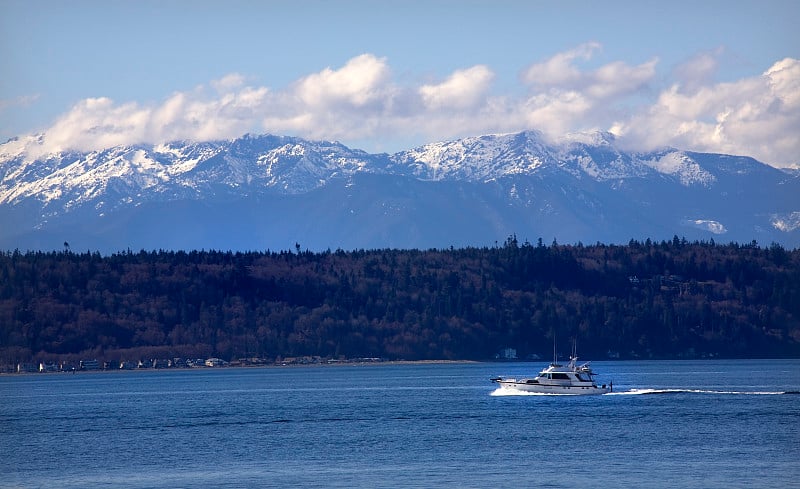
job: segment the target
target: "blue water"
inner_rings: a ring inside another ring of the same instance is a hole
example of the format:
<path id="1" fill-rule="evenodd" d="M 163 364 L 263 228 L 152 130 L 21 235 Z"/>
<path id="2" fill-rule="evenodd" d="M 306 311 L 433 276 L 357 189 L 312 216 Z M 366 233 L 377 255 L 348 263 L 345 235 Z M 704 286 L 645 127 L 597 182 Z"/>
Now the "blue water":
<path id="1" fill-rule="evenodd" d="M 594 362 L 599 382 L 614 381 L 615 394 L 588 397 L 499 395 L 488 379 L 496 375 L 521 376 L 534 374 L 545 365 L 520 363 L 500 364 L 387 365 L 155 371 L 0 376 L 0 486 L 30 488 L 140 487 L 153 488 L 198 487 L 449 488 L 701 487 L 705 488 L 800 487 L 800 395 L 783 393 L 800 391 L 800 360 L 763 360 L 755 361 Z"/>

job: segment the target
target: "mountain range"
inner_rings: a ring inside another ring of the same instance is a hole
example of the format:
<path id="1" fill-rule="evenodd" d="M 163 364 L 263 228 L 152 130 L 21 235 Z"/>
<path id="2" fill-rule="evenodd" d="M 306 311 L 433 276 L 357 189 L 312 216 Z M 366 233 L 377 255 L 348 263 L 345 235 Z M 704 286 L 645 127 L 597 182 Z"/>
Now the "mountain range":
<path id="1" fill-rule="evenodd" d="M 87 152 L 67 151 L 31 158 L 25 148 L 38 144 L 36 137 L 11 140 L 0 146 L 0 250 L 52 250 L 68 243 L 72 250 L 112 251 L 148 249 L 282 250 L 287 249 L 433 248 L 492 245 L 515 233 L 520 239 L 567 243 L 626 243 L 631 239 L 696 239 L 800 247 L 800 171 L 777 169 L 748 157 L 693 152 L 670 148 L 645 153 L 622 150 L 612 134 L 599 132 L 568 135 L 553 143 L 535 130 L 512 134 L 487 135 L 431 144 L 393 154 L 372 154 L 337 143 L 274 135 L 250 135 L 223 141 L 128 145 Z"/>

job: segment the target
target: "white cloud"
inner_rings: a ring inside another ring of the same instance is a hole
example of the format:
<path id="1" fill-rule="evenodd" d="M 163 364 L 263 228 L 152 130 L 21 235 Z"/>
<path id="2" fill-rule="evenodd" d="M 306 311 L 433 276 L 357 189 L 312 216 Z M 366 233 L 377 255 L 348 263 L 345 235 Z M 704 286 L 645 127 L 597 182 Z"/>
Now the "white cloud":
<path id="1" fill-rule="evenodd" d="M 289 134 L 318 139 L 369 142 L 364 149 L 384 148 L 396 140 L 416 140 L 419 144 L 468 135 L 537 129 L 556 139 L 568 132 L 612 129 L 622 144 L 641 149 L 670 146 L 691 150 L 746 154 L 779 166 L 800 162 L 800 61 L 789 58 L 779 61 L 760 75 L 722 83 L 712 81 L 720 51 L 701 53 L 672 70 L 669 77 L 657 76 L 657 58 L 638 64 L 613 61 L 586 66 L 601 50 L 599 43 L 586 43 L 523 69 L 520 79 L 527 90 L 515 95 L 493 93 L 494 72 L 484 64 L 456 70 L 437 81 L 400 84 L 394 80 L 387 60 L 367 53 L 353 58 L 340 67 L 327 67 L 279 89 L 251 85 L 247 77 L 236 72 L 193 90 L 173 93 L 159 103 L 119 102 L 103 97 L 81 100 L 44 131 L 43 143 L 28 143 L 29 155 L 69 149 L 95 150 L 118 144 L 155 143 L 183 139 L 224 139 L 250 132 Z"/>
<path id="2" fill-rule="evenodd" d="M 787 58 L 776 63 L 761 75 L 732 82 L 710 84 L 687 93 L 676 84 L 662 91 L 652 106 L 630 118 L 619 131 L 628 143 L 645 148 L 667 145 L 694 150 L 750 155 L 762 161 L 778 165 L 789 165 L 800 161 L 800 82 L 800 60 Z"/>
<path id="3" fill-rule="evenodd" d="M 528 84 L 545 88 L 555 86 L 568 86 L 573 84 L 582 77 L 582 73 L 578 67 L 574 66 L 573 62 L 577 59 L 590 60 L 593 54 L 601 48 L 600 44 L 596 42 L 589 42 L 581 45 L 571 50 L 557 54 L 544 62 L 533 64 L 525 70 L 522 75 L 522 81 Z"/>
<path id="4" fill-rule="evenodd" d="M 78 103 L 68 112 L 59 118 L 45 133 L 45 151 L 59 151 L 67 149 L 99 149 L 143 140 L 145 135 L 144 131 L 152 109 L 139 107 L 135 102 L 117 105 L 110 99 L 103 97 L 85 99 Z"/>
<path id="5" fill-rule="evenodd" d="M 212 87 L 216 89 L 218 93 L 224 94 L 235 90 L 243 86 L 245 82 L 245 77 L 238 73 L 231 73 L 220 79 L 211 82 Z"/>
<path id="6" fill-rule="evenodd" d="M 484 65 L 478 65 L 468 69 L 456 71 L 442 83 L 438 84 L 424 85 L 419 88 L 419 92 L 427 108 L 433 109 L 452 108 L 461 109 L 473 107 L 482 102 L 494 77 L 492 71 Z"/>
<path id="7" fill-rule="evenodd" d="M 522 80 L 534 89 L 540 91 L 580 91 L 595 99 L 629 95 L 633 92 L 640 89 L 654 78 L 657 58 L 637 66 L 632 66 L 620 61 L 609 63 L 592 70 L 582 70 L 575 64 L 575 60 L 589 61 L 601 47 L 599 43 L 594 42 L 581 45 L 572 50 L 558 54 L 541 63 L 534 64 L 523 71 Z"/>
<path id="8" fill-rule="evenodd" d="M 553 92 L 531 96 L 522 107 L 524 111 L 522 115 L 526 121 L 528 126 L 541 130 L 544 134 L 554 138 L 572 130 L 578 121 L 585 120 L 590 113 L 596 106 L 595 102 L 580 92 L 576 91 L 553 91 Z"/>
<path id="9" fill-rule="evenodd" d="M 615 62 L 603 66 L 589 74 L 585 91 L 591 96 L 598 99 L 631 95 L 642 89 L 654 78 L 656 71 L 657 59 L 653 59 L 638 66 L 630 66 L 622 62 Z"/>
<path id="10" fill-rule="evenodd" d="M 713 79 L 718 67 L 718 57 L 723 53 L 723 49 L 720 48 L 713 51 L 709 51 L 698 53 L 693 56 L 673 69 L 673 77 L 676 78 L 676 83 L 680 84 L 683 91 L 690 92 L 695 91 L 710 83 Z"/>
<path id="11" fill-rule="evenodd" d="M 569 131 L 594 130 L 609 130 L 616 119 L 624 114 L 624 109 L 615 105 L 619 100 L 636 96 L 654 79 L 658 60 L 653 59 L 642 64 L 633 66 L 619 61 L 606 64 L 594 69 L 582 70 L 575 62 L 579 60 L 589 61 L 601 47 L 598 43 L 588 43 L 566 52 L 557 54 L 543 62 L 532 65 L 523 71 L 521 78 L 530 88 L 531 94 L 524 104 L 526 112 L 523 117 L 530 127 L 541 130 L 547 135 L 556 138 Z"/>
<path id="12" fill-rule="evenodd" d="M 355 107 L 362 107 L 370 103 L 381 99 L 390 77 L 389 70 L 385 58 L 377 58 L 369 53 L 352 58 L 345 66 L 338 70 L 327 68 L 320 72 L 308 76 L 300 80 L 295 87 L 295 93 L 306 105 L 312 108 L 325 108 L 335 105 L 343 104 Z"/>
<path id="13" fill-rule="evenodd" d="M 15 107 L 21 107 L 23 108 L 31 105 L 36 102 L 40 98 L 40 94 L 28 94 L 19 96 L 9 99 L 0 99 L 0 111 Z"/>

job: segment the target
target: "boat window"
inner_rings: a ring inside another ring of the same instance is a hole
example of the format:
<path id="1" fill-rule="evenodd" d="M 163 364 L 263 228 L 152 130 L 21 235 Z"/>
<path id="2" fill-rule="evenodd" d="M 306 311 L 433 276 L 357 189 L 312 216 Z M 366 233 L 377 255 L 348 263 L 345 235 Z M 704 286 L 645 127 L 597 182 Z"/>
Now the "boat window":
<path id="1" fill-rule="evenodd" d="M 567 374 L 563 373 L 553 373 L 552 376 L 553 379 L 560 380 L 569 380 L 569 378 Z"/>

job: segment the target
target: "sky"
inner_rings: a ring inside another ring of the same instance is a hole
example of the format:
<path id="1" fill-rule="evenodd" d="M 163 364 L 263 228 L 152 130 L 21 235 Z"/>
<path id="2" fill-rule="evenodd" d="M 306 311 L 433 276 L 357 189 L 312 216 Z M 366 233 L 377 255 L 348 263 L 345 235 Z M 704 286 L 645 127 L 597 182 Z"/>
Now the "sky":
<path id="1" fill-rule="evenodd" d="M 798 166 L 800 156 L 800 2 L 794 0 L 614 1 L 578 0 L 404 1 L 106 0 L 2 0 L 0 12 L 0 141 L 20 137 L 0 147 L 0 154 L 21 148 L 30 155 L 70 149 L 93 150 L 117 145 L 188 140 L 228 139 L 248 133 L 267 133 L 337 141 L 372 152 L 393 152 L 432 142 L 478 135 L 537 129 L 553 140 L 570 132 L 607 131 L 614 133 L 620 146 L 638 151 L 669 146 L 687 150 L 749 155 L 777 167 Z"/>

